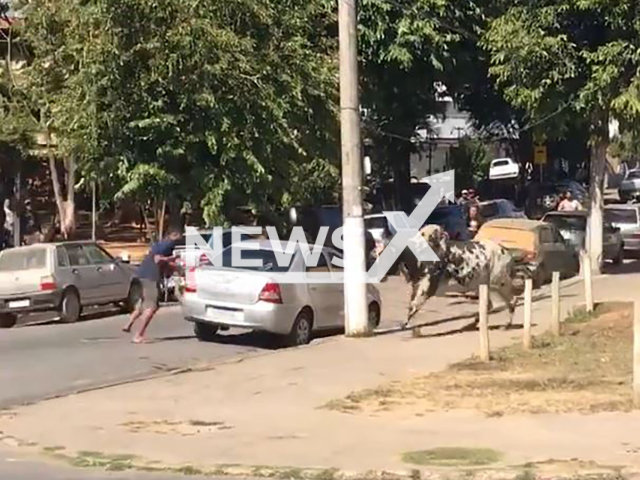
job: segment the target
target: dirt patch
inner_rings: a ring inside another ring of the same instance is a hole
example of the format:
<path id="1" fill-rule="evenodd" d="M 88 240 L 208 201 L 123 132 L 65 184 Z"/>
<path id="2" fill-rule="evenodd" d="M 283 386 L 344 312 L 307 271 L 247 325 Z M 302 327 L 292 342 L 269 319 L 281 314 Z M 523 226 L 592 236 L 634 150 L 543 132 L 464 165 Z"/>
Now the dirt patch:
<path id="1" fill-rule="evenodd" d="M 352 393 L 345 398 L 331 401 L 323 407 L 348 413 L 383 414 L 390 411 L 418 415 L 428 412 L 458 409 L 479 410 L 491 416 L 519 413 L 561 413 L 572 412 L 589 413 L 609 411 L 629 411 L 632 407 L 632 389 L 633 308 L 631 303 L 606 303 L 598 306 L 594 314 L 573 313 L 563 325 L 563 335 L 558 339 L 547 333 L 535 338 L 533 350 L 523 351 L 519 344 L 493 352 L 491 362 L 481 363 L 475 357 L 453 365 L 444 371 L 414 378 L 403 382 L 395 381 L 377 388 Z"/>
<path id="2" fill-rule="evenodd" d="M 119 425 L 124 428 L 133 433 L 138 433 L 142 432 L 166 435 L 174 434 L 184 436 L 190 436 L 213 433 L 220 431 L 233 429 L 233 426 L 225 424 L 224 422 L 216 421 L 194 420 L 183 421 L 161 420 L 155 420 L 151 421 L 129 421 Z"/>

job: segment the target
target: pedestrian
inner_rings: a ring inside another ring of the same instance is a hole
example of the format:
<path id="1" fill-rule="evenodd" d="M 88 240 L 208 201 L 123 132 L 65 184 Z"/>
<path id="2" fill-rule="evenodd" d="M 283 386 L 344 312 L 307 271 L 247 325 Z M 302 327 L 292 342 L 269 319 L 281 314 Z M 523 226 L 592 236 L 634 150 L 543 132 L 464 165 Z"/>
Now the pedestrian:
<path id="1" fill-rule="evenodd" d="M 135 306 L 128 323 L 122 330 L 129 333 L 137 319 L 142 317 L 142 326 L 132 341 L 137 344 L 144 343 L 146 330 L 159 307 L 159 296 L 160 284 L 165 270 L 175 267 L 173 251 L 181 236 L 180 230 L 173 228 L 168 231 L 164 240 L 154 243 L 137 270 L 136 276 L 140 281 L 142 288 L 142 300 Z"/>
<path id="2" fill-rule="evenodd" d="M 469 200 L 469 194 L 468 190 L 464 189 L 463 189 L 460 197 L 458 200 L 458 204 L 461 205 L 465 205 Z"/>
<path id="3" fill-rule="evenodd" d="M 567 191 L 564 196 L 563 200 L 559 203 L 558 207 L 558 211 L 565 211 L 570 212 L 582 210 L 582 207 L 579 201 L 575 199 L 573 199 L 571 191 Z"/>
<path id="4" fill-rule="evenodd" d="M 476 234 L 484 222 L 484 220 L 481 215 L 479 210 L 479 206 L 476 204 L 472 204 L 469 208 L 469 231 L 473 237 Z"/>

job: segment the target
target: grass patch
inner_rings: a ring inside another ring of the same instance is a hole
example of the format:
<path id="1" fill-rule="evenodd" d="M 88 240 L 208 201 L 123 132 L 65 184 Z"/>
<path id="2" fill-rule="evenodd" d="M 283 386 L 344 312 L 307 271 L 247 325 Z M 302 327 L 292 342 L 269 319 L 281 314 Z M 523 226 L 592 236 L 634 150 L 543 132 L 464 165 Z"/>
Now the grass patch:
<path id="1" fill-rule="evenodd" d="M 558 413 L 573 412 L 590 413 L 608 411 L 629 411 L 632 407 L 631 389 L 632 381 L 633 309 L 630 303 L 611 302 L 597 305 L 594 313 L 572 313 L 563 324 L 563 336 L 557 338 L 548 333 L 534 338 L 532 350 L 524 351 L 519 343 L 492 352 L 492 361 L 485 363 L 473 358 L 454 364 L 444 371 L 422 376 L 403 382 L 391 382 L 380 387 L 352 393 L 343 398 L 330 401 L 323 408 L 349 413 L 381 413 L 389 411 L 404 411 L 409 414 L 421 415 L 427 412 L 457 409 L 479 410 L 490 416 L 520 413 Z"/>
<path id="2" fill-rule="evenodd" d="M 409 452 L 402 454 L 402 460 L 406 463 L 425 466 L 480 466 L 489 465 L 498 462 L 502 456 L 499 452 L 486 448 L 443 447 L 420 451 Z"/>
<path id="3" fill-rule="evenodd" d="M 62 451 L 66 450 L 65 449 L 65 447 L 61 446 L 45 446 L 47 447 L 43 447 L 43 452 L 48 453 L 54 453 Z"/>

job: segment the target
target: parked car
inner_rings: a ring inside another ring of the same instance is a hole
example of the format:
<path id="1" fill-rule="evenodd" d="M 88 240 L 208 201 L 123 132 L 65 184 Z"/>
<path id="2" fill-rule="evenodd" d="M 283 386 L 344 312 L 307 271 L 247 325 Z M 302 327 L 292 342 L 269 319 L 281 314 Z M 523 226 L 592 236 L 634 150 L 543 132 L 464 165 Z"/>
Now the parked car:
<path id="1" fill-rule="evenodd" d="M 561 200 L 562 195 L 567 192 L 571 192 L 573 198 L 576 200 L 586 209 L 589 203 L 589 192 L 579 183 L 572 180 L 562 180 L 555 183 L 544 183 L 546 184 L 535 183 L 531 184 L 526 187 L 526 193 L 525 212 L 528 217 L 534 219 L 541 219 L 547 212 L 556 210 Z"/>
<path id="2" fill-rule="evenodd" d="M 434 209 L 434 210 L 428 218 L 425 224 L 439 225 L 445 230 L 451 239 L 456 240 L 467 240 L 471 237 L 468 229 L 466 212 L 464 207 L 460 205 L 449 205 L 445 206 L 440 206 Z"/>
<path id="3" fill-rule="evenodd" d="M 492 180 L 504 179 L 513 178 L 517 178 L 520 173 L 520 168 L 519 164 L 510 158 L 500 158 L 492 160 L 490 165 L 489 174 L 489 179 Z"/>
<path id="4" fill-rule="evenodd" d="M 547 213 L 542 221 L 554 225 L 560 232 L 566 241 L 575 248 L 578 252 L 585 248 L 586 230 L 588 215 L 588 211 L 576 211 L 572 212 L 560 211 Z M 605 260 L 609 260 L 616 264 L 622 263 L 624 256 L 624 242 L 619 228 L 614 227 L 611 223 L 605 221 L 603 228 L 603 255 Z"/>
<path id="5" fill-rule="evenodd" d="M 511 200 L 501 199 L 497 199 L 481 202 L 479 204 L 479 212 L 482 218 L 486 221 L 503 218 L 526 218 L 524 211 L 516 208 Z"/>
<path id="6" fill-rule="evenodd" d="M 286 283 L 286 273 L 323 272 L 333 272 L 342 270 L 331 263 L 334 257 L 341 257 L 336 250 L 324 247 L 317 266 L 307 268 L 300 248 L 296 249 L 288 266 L 279 265 L 272 245 L 267 241 L 251 241 L 253 248 L 242 252 L 243 258 L 261 261 L 263 267 L 231 267 L 233 244 L 222 252 L 222 267 L 202 267 L 188 272 L 185 293 L 182 299 L 182 309 L 185 319 L 194 323 L 194 332 L 198 339 L 204 341 L 212 340 L 220 328 L 233 327 L 264 331 L 284 336 L 289 345 L 300 345 L 308 343 L 316 331 L 340 328 L 344 325 L 344 289 L 342 283 Z M 367 284 L 367 300 L 369 311 L 369 322 L 373 328 L 379 324 L 382 304 L 379 292 L 373 284 Z M 282 242 L 282 252 L 286 251 L 289 242 Z"/>
<path id="7" fill-rule="evenodd" d="M 130 266 L 113 257 L 96 243 L 88 242 L 71 242 L 67 243 L 39 244 L 3 250 L 0 254 L 0 326 L 9 327 L 16 323 L 17 315 L 37 311 L 58 311 L 61 321 L 69 323 L 77 321 L 84 306 L 114 303 L 122 304 L 129 310 L 135 306 L 141 297 L 141 287 Z"/>
<path id="8" fill-rule="evenodd" d="M 184 242 L 175 247 L 174 254 L 177 258 L 177 262 L 181 267 L 194 266 L 209 262 L 208 258 L 199 246 L 187 246 Z M 210 248 L 214 247 L 213 229 L 198 229 L 198 233 Z M 232 228 L 222 229 L 222 248 L 225 248 L 232 244 L 233 241 Z M 243 241 L 255 238 L 257 236 L 246 232 L 240 232 L 240 241 Z"/>
<path id="9" fill-rule="evenodd" d="M 633 200 L 637 200 L 640 196 L 640 169 L 633 169 L 628 171 L 625 177 L 620 184 L 618 191 L 619 197 L 622 202 L 627 202 Z"/>
<path id="10" fill-rule="evenodd" d="M 550 280 L 553 271 L 559 271 L 562 277 L 574 276 L 579 270 L 579 254 L 572 246 L 567 243 L 554 225 L 539 221 L 524 219 L 499 219 L 485 223 L 480 229 L 475 238 L 479 240 L 491 240 L 509 249 L 519 263 L 527 267 L 536 287 Z"/>
<path id="11" fill-rule="evenodd" d="M 638 255 L 640 252 L 640 205 L 632 205 L 621 204 L 617 205 L 609 205 L 605 207 L 604 214 L 604 219 L 613 226 L 619 228 L 624 242 L 624 246 L 625 254 Z"/>

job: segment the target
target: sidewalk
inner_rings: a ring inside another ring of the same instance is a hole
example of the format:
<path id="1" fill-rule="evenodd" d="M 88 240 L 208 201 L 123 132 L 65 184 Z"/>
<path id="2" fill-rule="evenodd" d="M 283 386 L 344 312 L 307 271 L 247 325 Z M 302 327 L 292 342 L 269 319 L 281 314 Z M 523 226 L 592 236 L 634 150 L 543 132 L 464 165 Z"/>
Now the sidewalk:
<path id="1" fill-rule="evenodd" d="M 502 454 L 501 466 L 514 466 L 532 462 L 577 459 L 601 464 L 640 467 L 640 414 L 560 415 L 522 415 L 492 419 L 469 411 L 440 412 L 421 416 L 404 416 L 392 413 L 369 415 L 352 415 L 319 408 L 330 401 L 356 391 L 443 368 L 476 352 L 478 343 L 478 332 L 453 333 L 469 323 L 477 305 L 441 297 L 427 303 L 417 322 L 434 324 L 423 329 L 424 338 L 413 338 L 410 332 L 381 335 L 368 339 L 333 339 L 303 348 L 281 351 L 216 366 L 213 370 L 164 378 L 91 392 L 21 408 L 0 415 L 0 431 L 9 436 L 39 444 L 39 448 L 64 446 L 68 454 L 84 451 L 132 455 L 166 465 L 191 465 L 216 471 L 223 465 L 335 468 L 358 472 L 377 470 L 410 472 L 415 466 L 401 462 L 402 453 L 438 447 L 473 447 L 494 449 Z M 598 277 L 594 282 L 595 301 L 628 299 L 639 291 L 640 274 Z M 386 327 L 400 323 L 406 311 L 406 296 L 396 279 L 382 286 Z M 574 280 L 562 285 L 563 311 L 583 301 L 582 284 Z M 548 329 L 549 297 L 534 303 L 534 334 Z M 520 339 L 521 330 L 491 330 L 492 349 Z M 506 323 L 506 312 L 491 315 L 491 325 Z M 517 309 L 515 324 L 522 323 L 522 308 Z M 445 322 L 451 316 L 468 317 Z"/>

